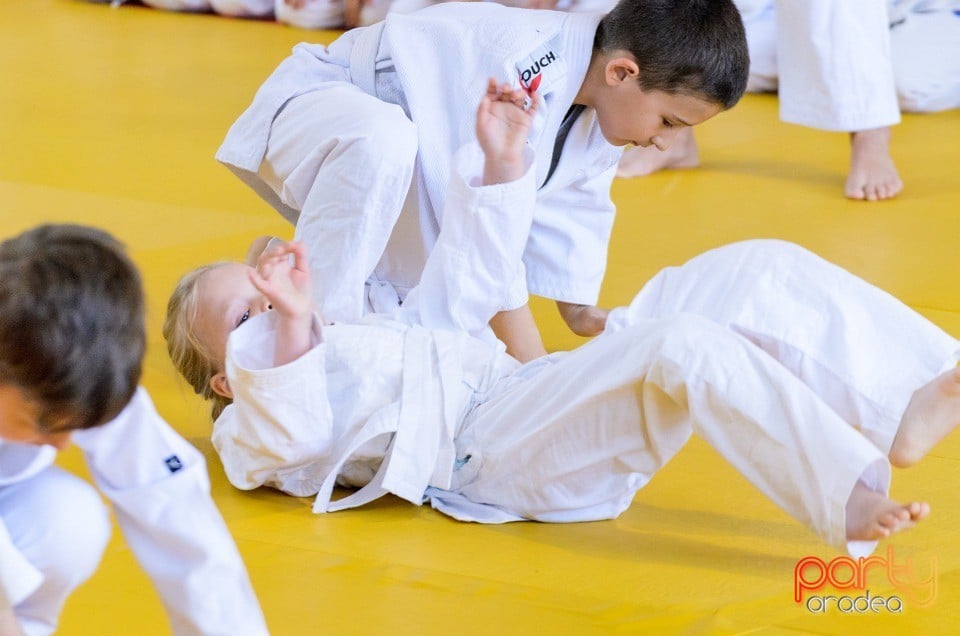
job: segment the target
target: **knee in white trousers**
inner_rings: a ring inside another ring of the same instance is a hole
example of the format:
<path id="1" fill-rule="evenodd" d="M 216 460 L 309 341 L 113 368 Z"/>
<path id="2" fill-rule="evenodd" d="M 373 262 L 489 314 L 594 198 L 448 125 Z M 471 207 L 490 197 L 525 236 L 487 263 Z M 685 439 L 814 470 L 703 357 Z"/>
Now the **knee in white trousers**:
<path id="1" fill-rule="evenodd" d="M 90 577 L 97 568 L 110 536 L 111 528 L 108 512 L 95 490 L 85 482 L 57 468 L 49 468 L 26 481 L 0 488 L 0 514 L 16 549 L 44 576 L 39 588 L 14 608 L 19 623 L 27 636 L 51 634 L 55 630 L 59 614 L 67 597 L 79 585 Z"/>
<path id="2" fill-rule="evenodd" d="M 395 172 L 412 173 L 418 146 L 416 128 L 399 106 L 383 102 L 350 84 L 338 83 L 325 90 L 315 91 L 292 99 L 277 116 L 271 129 L 269 145 L 259 172 L 261 177 L 280 197 L 283 203 L 301 212 L 321 171 L 337 171 L 336 179 L 345 181 L 345 188 L 362 177 L 366 184 L 376 185 L 383 172 L 390 174 Z M 401 202 L 406 195 L 404 191 L 396 194 Z M 332 196 L 338 193 L 334 190 L 320 195 Z"/>

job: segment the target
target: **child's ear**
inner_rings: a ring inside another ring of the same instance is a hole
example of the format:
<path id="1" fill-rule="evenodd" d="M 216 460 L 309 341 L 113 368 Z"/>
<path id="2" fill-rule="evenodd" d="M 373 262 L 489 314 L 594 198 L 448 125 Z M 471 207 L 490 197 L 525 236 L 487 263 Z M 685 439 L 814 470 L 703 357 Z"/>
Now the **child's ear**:
<path id="1" fill-rule="evenodd" d="M 232 400 L 233 396 L 232 392 L 230 388 L 228 379 L 224 371 L 221 371 L 210 378 L 209 384 L 214 393 Z"/>
<path id="2" fill-rule="evenodd" d="M 621 56 L 610 59 L 605 66 L 605 80 L 609 86 L 616 86 L 629 79 L 634 80 L 639 77 L 640 70 L 636 61 L 630 56 Z"/>

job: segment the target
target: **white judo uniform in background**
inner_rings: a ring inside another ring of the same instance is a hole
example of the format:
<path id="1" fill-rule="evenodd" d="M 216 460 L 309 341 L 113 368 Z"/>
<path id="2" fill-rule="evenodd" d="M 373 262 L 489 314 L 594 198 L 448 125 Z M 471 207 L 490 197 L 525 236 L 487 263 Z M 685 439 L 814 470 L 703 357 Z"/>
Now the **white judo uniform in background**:
<path id="1" fill-rule="evenodd" d="M 226 366 L 235 400 L 215 422 L 213 440 L 232 484 L 245 489 L 268 485 L 298 496 L 317 494 L 314 511 L 325 512 L 358 506 L 389 491 L 418 505 L 428 498 L 434 507 L 459 519 L 492 523 L 526 519 L 566 522 L 613 518 L 696 431 L 769 498 L 828 542 L 859 556 L 876 544 L 845 541 L 845 505 L 856 482 L 885 493 L 891 479 L 887 453 L 912 392 L 958 360 L 958 342 L 889 295 L 797 246 L 777 241 L 746 242 L 709 251 L 681 267 L 664 270 L 644 287 L 630 306 L 612 311 L 604 334 L 572 352 L 554 354 L 522 366 L 503 352 L 467 334 L 480 331 L 508 288 L 501 277 L 520 256 L 523 243 L 503 241 L 507 226 L 531 222 L 519 215 L 533 195 L 530 171 L 523 180 L 482 189 L 452 184 L 438 245 L 427 261 L 422 282 L 396 316 L 369 315 L 359 325 L 314 326 L 319 344 L 293 363 L 272 367 L 276 317 L 269 312 L 250 320 L 229 336 Z M 331 504 L 334 481 L 363 488 Z"/>
<path id="2" fill-rule="evenodd" d="M 779 90 L 780 116 L 783 121 L 829 131 L 859 131 L 890 126 L 900 122 L 899 111 L 934 111 L 960 106 L 960 18 L 951 11 L 960 7 L 951 0 L 845 0 L 735 0 L 744 20 L 751 60 L 749 91 Z"/>
<path id="3" fill-rule="evenodd" d="M 172 430 L 156 412 L 147 393 L 141 388 L 118 418 L 101 427 L 75 432 L 70 439 L 83 451 L 88 466 L 100 492 L 111 502 L 126 540 L 158 591 L 175 634 L 267 634 L 264 620 L 236 546 L 210 496 L 205 462 L 201 454 Z M 53 633 L 60 610 L 69 593 L 95 571 L 110 535 L 110 517 L 95 491 L 87 483 L 52 465 L 56 454 L 53 448 L 0 442 L 0 610 L 5 603 L 15 608 L 17 619 L 27 636 Z"/>
<path id="4" fill-rule="evenodd" d="M 604 140 L 593 109 L 586 109 L 574 124 L 555 172 L 546 180 L 558 130 L 585 77 L 600 15 L 518 10 L 487 3 L 449 3 L 407 15 L 390 14 L 384 23 L 347 32 L 328 47 L 300 43 L 260 88 L 251 106 L 233 125 L 216 156 L 297 226 L 296 237 L 307 244 L 315 277 L 315 298 L 329 320 L 353 321 L 363 312 L 365 280 L 375 271 L 413 180 L 423 252 L 431 250 L 439 229 L 453 153 L 474 138 L 474 113 L 489 77 L 538 90 L 543 98 L 529 141 L 536 155 L 538 193 L 530 235 L 524 253 L 525 277 L 520 273 L 504 301 L 504 310 L 523 305 L 529 292 L 574 303 L 595 304 L 603 277 L 614 210 L 609 191 L 621 150 Z M 417 281 L 419 265 L 378 271 L 375 278 L 405 289 Z M 410 245 L 400 245 L 399 253 L 416 252 Z"/>
<path id="5" fill-rule="evenodd" d="M 388 13 L 409 13 L 450 0 L 370 0 L 362 9 L 360 15 L 360 26 L 366 26 L 385 19 Z M 605 13 L 611 10 L 616 4 L 616 0 L 558 0 L 553 10 L 586 13 Z M 488 2 L 494 2 L 510 7 L 527 8 L 528 3 L 524 0 L 482 0 Z M 322 3 L 330 0 L 307 0 L 308 4 L 312 2 Z"/>
<path id="6" fill-rule="evenodd" d="M 145 5 L 164 10 L 186 12 L 207 12 L 212 11 L 219 14 L 234 17 L 252 17 L 259 18 L 272 16 L 274 12 L 274 3 L 283 0 L 143 0 Z"/>

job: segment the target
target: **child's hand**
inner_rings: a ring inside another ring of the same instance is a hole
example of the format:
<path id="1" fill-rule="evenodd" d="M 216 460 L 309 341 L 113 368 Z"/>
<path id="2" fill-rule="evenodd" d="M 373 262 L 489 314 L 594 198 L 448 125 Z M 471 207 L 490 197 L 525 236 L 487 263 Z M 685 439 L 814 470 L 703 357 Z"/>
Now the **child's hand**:
<path id="1" fill-rule="evenodd" d="M 485 156 L 484 183 L 488 185 L 515 180 L 523 175 L 523 160 L 524 150 L 535 115 L 539 106 L 539 95 L 535 92 L 528 97 L 522 89 L 515 89 L 506 84 L 498 85 L 492 77 L 488 82 L 488 88 L 478 108 L 476 122 L 476 136 Z"/>
<path id="2" fill-rule="evenodd" d="M 609 310 L 589 305 L 581 305 L 557 301 L 557 307 L 564 321 L 575 334 L 585 337 L 591 337 L 600 334 L 605 328 Z"/>
<path id="3" fill-rule="evenodd" d="M 302 319 L 309 316 L 312 310 L 311 277 L 304 245 L 299 242 L 289 242 L 274 246 L 264 251 L 255 270 L 251 270 L 250 279 L 253 285 L 268 298 L 274 310 L 287 319 Z M 293 264 L 289 261 L 292 254 Z"/>

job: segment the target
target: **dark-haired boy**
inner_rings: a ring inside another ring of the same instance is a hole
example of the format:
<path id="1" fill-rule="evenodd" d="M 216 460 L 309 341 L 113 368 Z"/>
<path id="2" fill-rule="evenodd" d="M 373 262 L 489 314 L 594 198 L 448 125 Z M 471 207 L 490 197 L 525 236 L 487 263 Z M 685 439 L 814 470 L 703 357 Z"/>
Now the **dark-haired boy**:
<path id="1" fill-rule="evenodd" d="M 615 210 L 608 191 L 624 144 L 667 148 L 679 129 L 700 123 L 735 104 L 744 92 L 749 64 L 742 20 L 730 0 L 622 0 L 607 16 L 512 9 L 488 3 L 448 3 L 407 15 L 390 15 L 385 22 L 346 33 L 329 46 L 300 44 L 261 87 L 250 107 L 234 124 L 216 156 L 297 226 L 296 237 L 308 245 L 316 297 L 328 319 L 351 321 L 363 314 L 365 301 L 381 312 L 393 286 L 401 297 L 418 276 L 417 253 L 431 249 L 438 235 L 452 154 L 473 136 L 473 109 L 488 76 L 542 95 L 543 103 L 528 141 L 536 156 L 537 203 L 521 269 L 500 313 L 491 323 L 514 355 L 525 360 L 544 351 L 526 303 L 527 291 L 557 300 L 565 320 L 577 334 L 592 335 L 602 331 L 607 313 L 596 307 Z M 415 174 L 421 248 L 401 221 L 406 237 L 384 252 Z"/>
<path id="2" fill-rule="evenodd" d="M 137 270 L 116 241 L 103 231 L 73 225 L 46 225 L 0 243 L 0 634 L 51 634 L 67 596 L 95 571 L 110 535 L 109 515 L 96 492 L 87 483 L 52 465 L 57 451 L 72 442 L 81 448 L 96 484 L 111 503 L 130 547 L 155 584 L 176 634 L 263 634 L 267 629 L 236 547 L 211 499 L 203 456 L 161 420 L 144 389 L 138 389 L 145 344 L 143 292 Z"/>

